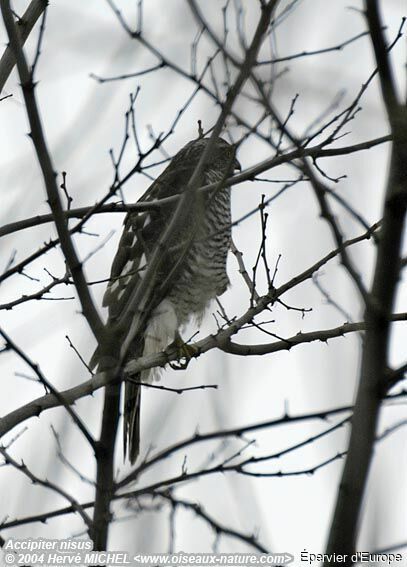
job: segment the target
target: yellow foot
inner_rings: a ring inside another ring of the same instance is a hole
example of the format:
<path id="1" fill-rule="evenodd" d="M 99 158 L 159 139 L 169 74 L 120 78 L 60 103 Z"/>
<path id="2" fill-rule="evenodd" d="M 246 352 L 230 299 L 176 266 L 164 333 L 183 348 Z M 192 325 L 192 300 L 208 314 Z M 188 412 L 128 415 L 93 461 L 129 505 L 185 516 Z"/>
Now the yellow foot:
<path id="1" fill-rule="evenodd" d="M 170 367 L 175 370 L 185 370 L 187 367 L 191 359 L 197 354 L 197 350 L 194 346 L 186 344 L 182 338 L 179 334 L 177 334 L 174 341 L 168 346 L 166 350 L 168 354 L 174 355 L 174 351 L 179 359 L 180 360 L 169 362 Z"/>

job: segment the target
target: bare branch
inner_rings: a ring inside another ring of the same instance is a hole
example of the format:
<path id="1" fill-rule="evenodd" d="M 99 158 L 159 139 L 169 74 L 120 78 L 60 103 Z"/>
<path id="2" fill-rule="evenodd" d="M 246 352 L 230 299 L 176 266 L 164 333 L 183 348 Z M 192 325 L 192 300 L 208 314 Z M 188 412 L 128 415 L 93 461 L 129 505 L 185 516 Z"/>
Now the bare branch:
<path id="1" fill-rule="evenodd" d="M 68 230 L 57 186 L 55 173 L 43 132 L 35 95 L 32 79 L 20 41 L 10 6 L 9 0 L 5 0 L 1 5 L 1 10 L 4 22 L 10 41 L 10 45 L 16 61 L 31 130 L 31 135 L 39 164 L 41 168 L 48 199 L 54 218 L 56 227 L 63 251 L 77 291 L 84 314 L 96 339 L 101 343 L 104 336 L 104 325 L 97 311 L 90 294 L 82 268 Z"/>
<path id="2" fill-rule="evenodd" d="M 407 109 L 398 104 L 387 52 L 382 33 L 377 0 L 368 0 L 365 4 L 382 87 L 383 97 L 393 134 L 393 144 L 384 205 L 381 235 L 377 248 L 377 256 L 372 285 L 366 305 L 365 320 L 368 326 L 365 336 L 360 374 L 360 378 L 347 457 L 339 490 L 327 548 L 329 552 L 339 552 L 351 555 L 355 551 L 358 521 L 367 479 L 372 458 L 376 432 L 383 395 L 388 385 L 388 361 L 390 342 L 390 316 L 395 300 L 401 260 L 401 247 L 405 229 L 405 221 L 407 202 L 407 172 L 405 166 L 407 159 L 407 150 L 405 140 L 407 121 Z"/>
<path id="3" fill-rule="evenodd" d="M 312 277 L 315 272 L 332 259 L 338 256 L 341 249 L 336 249 L 306 270 L 282 285 L 276 290 L 272 290 L 271 294 L 261 297 L 256 305 L 251 308 L 228 328 L 219 332 L 215 337 L 211 336 L 195 344 L 196 356 L 224 344 L 242 327 L 248 323 L 267 305 L 294 287 Z M 37 416 L 44 410 L 61 405 L 53 395 L 48 395 L 31 402 L 0 418 L 0 437 L 21 422 L 33 416 Z M 95 375 L 92 379 L 62 393 L 67 403 L 71 404 L 76 400 L 87 395 L 109 383 L 109 378 L 103 372 Z M 176 353 L 166 353 L 141 358 L 131 365 L 129 371 L 136 373 L 145 368 L 150 368 L 154 366 L 163 366 L 172 360 L 177 360 Z M 358 237 L 345 242 L 342 246 L 351 246 L 369 238 L 371 234 L 379 225 L 372 225 L 371 230 Z M 290 339 L 281 342 L 280 350 L 286 349 Z M 111 377 L 110 382 L 116 379 Z"/>
<path id="4" fill-rule="evenodd" d="M 24 44 L 37 21 L 48 5 L 48 0 L 32 0 L 21 19 L 16 23 L 21 43 Z M 6 82 L 15 64 L 15 59 L 12 48 L 8 45 L 0 60 L 0 94 L 3 89 Z"/>
<path id="5" fill-rule="evenodd" d="M 153 499 L 157 497 L 161 498 L 169 502 L 173 508 L 181 507 L 191 511 L 199 518 L 205 521 L 214 531 L 217 535 L 221 534 L 226 535 L 244 543 L 262 553 L 268 553 L 267 549 L 257 541 L 257 538 L 253 535 L 246 535 L 217 521 L 205 511 L 200 504 L 192 502 L 176 497 L 170 492 L 158 491 L 151 495 Z"/>
<path id="6" fill-rule="evenodd" d="M 0 329 L 0 334 L 5 341 L 7 349 L 10 349 L 16 353 L 34 372 L 38 378 L 39 382 L 43 384 L 48 391 L 58 400 L 58 405 L 62 405 L 66 410 L 93 449 L 95 448 L 95 441 L 86 427 L 78 415 L 74 412 L 70 406 L 72 404 L 65 399 L 64 395 L 57 390 L 47 379 L 41 371 L 38 365 L 33 362 L 12 340 L 4 330 Z"/>
<path id="7" fill-rule="evenodd" d="M 380 17 L 378 0 L 370 0 L 365 2 L 366 15 L 369 28 L 370 36 L 376 59 L 384 103 L 386 108 L 390 124 L 394 129 L 397 119 L 397 110 L 399 105 L 395 81 L 389 58 L 388 47 L 385 41 L 383 28 Z"/>
<path id="8" fill-rule="evenodd" d="M 351 154 L 359 151 L 363 151 L 392 140 L 392 136 L 388 135 L 365 142 L 340 148 L 325 149 L 322 144 L 299 151 L 295 150 L 266 160 L 230 178 L 225 182 L 224 186 L 233 186 L 244 181 L 255 179 L 257 175 L 283 164 L 291 162 L 301 156 L 308 156 L 315 159 Z M 64 211 L 66 218 L 78 218 L 91 217 L 89 215 L 116 212 L 120 213 L 135 212 L 142 212 L 155 209 L 176 201 L 181 197 L 177 195 L 147 203 L 139 202 L 133 204 L 111 203 L 105 205 L 82 207 Z M 0 237 L 22 230 L 53 221 L 53 214 L 45 214 L 14 222 L 0 227 Z M 214 183 L 199 188 L 198 191 L 212 191 L 217 187 Z"/>
<path id="9" fill-rule="evenodd" d="M 282 57 L 274 58 L 269 60 L 259 61 L 256 65 L 267 65 L 279 63 L 312 56 L 335 52 L 342 51 L 344 48 L 360 39 L 369 35 L 369 31 L 365 31 L 358 34 L 342 42 L 337 45 L 333 46 L 310 51 L 304 51 L 290 55 Z"/>
<path id="10" fill-rule="evenodd" d="M 301 168 L 308 177 L 310 181 L 320 208 L 321 216 L 326 220 L 330 227 L 336 243 L 339 248 L 342 247 L 344 240 L 339 224 L 332 211 L 326 197 L 324 184 L 318 179 L 305 159 Z M 340 255 L 342 264 L 352 279 L 365 303 L 368 301 L 368 297 L 366 289 L 361 277 L 345 248 L 343 248 Z"/>
<path id="11" fill-rule="evenodd" d="M 205 434 L 197 434 L 158 453 L 149 460 L 142 463 L 129 475 L 118 484 L 119 487 L 124 486 L 139 476 L 141 472 L 159 462 L 163 461 L 175 452 L 198 443 L 202 443 L 215 439 L 225 437 L 239 437 L 248 432 L 252 432 L 266 428 L 279 426 L 292 423 L 301 423 L 307 420 L 325 420 L 330 416 L 334 416 L 343 413 L 351 412 L 354 406 L 344 406 L 328 410 L 295 416 L 286 415 L 282 418 L 254 424 L 248 426 Z M 40 514 L 3 522 L 0 525 L 0 529 L 7 529 L 18 526 L 38 522 L 44 523 L 46 520 L 76 512 L 74 506 L 69 506 Z M 153 485 L 140 489 L 135 492 L 127 493 L 115 494 L 113 500 L 125 499 L 129 497 L 136 498 L 144 494 L 154 493 L 156 490 L 160 490 L 160 486 Z M 383 401 L 391 401 L 397 399 L 403 399 L 407 396 L 405 391 L 394 395 L 387 396 Z M 94 507 L 94 501 L 89 501 L 80 504 L 81 508 L 84 510 Z"/>
<path id="12" fill-rule="evenodd" d="M 12 466 L 30 479 L 33 484 L 42 486 L 55 492 L 70 502 L 73 511 L 77 512 L 81 517 L 87 526 L 91 528 L 92 522 L 81 505 L 63 489 L 52 482 L 48 480 L 44 480 L 33 474 L 24 462 L 20 463 L 10 456 L 10 455 L 4 447 L 0 445 L 0 452 L 4 459 L 6 464 Z"/>

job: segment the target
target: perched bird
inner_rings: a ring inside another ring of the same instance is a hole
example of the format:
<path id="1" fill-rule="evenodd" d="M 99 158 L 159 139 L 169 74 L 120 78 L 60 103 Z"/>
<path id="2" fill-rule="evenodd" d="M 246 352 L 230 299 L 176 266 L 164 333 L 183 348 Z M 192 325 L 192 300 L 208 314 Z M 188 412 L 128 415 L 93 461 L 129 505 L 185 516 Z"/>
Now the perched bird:
<path id="1" fill-rule="evenodd" d="M 224 293 L 229 283 L 226 271 L 226 261 L 231 238 L 230 188 L 219 185 L 214 191 L 204 192 L 189 187 L 193 193 L 176 217 L 177 221 L 167 241 L 162 244 L 158 253 L 160 260 L 155 269 L 149 271 L 149 263 L 160 242 L 177 209 L 179 199 L 147 212 L 127 214 L 121 239 L 113 263 L 109 282 L 103 300 L 103 305 L 108 308 L 108 325 L 115 330 L 120 342 L 124 341 L 132 325 L 132 341 L 127 350 L 127 362 L 149 354 L 161 352 L 174 343 L 180 348 L 182 344 L 179 332 L 194 316 L 199 322 L 212 299 Z M 202 137 L 188 143 L 173 158 L 165 170 L 150 187 L 139 201 L 146 202 L 181 194 L 187 189 L 190 180 L 209 140 Z M 141 387 L 133 382 L 146 382 L 159 378 L 160 368 L 143 371 L 125 383 L 124 415 L 124 450 L 133 465 L 138 456 L 140 440 L 140 403 Z M 235 157 L 235 147 L 221 138 L 217 138 L 213 150 L 203 168 L 199 186 L 223 181 L 236 169 L 241 169 Z M 131 318 L 124 319 L 124 313 L 128 314 L 130 301 L 140 289 L 143 293 Z"/>

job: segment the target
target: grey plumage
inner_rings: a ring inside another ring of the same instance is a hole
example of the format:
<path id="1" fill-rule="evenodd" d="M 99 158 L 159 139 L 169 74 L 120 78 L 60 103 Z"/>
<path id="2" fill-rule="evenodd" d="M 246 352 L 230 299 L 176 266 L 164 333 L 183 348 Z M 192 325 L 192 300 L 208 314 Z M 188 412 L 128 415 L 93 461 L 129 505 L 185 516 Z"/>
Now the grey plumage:
<path id="1" fill-rule="evenodd" d="M 149 296 L 144 298 L 142 307 L 131 323 L 136 325 L 135 337 L 129 350 L 128 360 L 135 359 L 143 355 L 160 352 L 176 339 L 181 328 L 194 316 L 199 320 L 212 299 L 222 294 L 226 289 L 229 282 L 226 271 L 226 261 L 231 235 L 230 189 L 221 186 L 212 193 L 196 191 L 186 207 L 162 253 L 159 269 L 151 276 Z M 139 288 L 147 271 L 149 262 L 177 207 L 177 202 L 172 202 L 157 210 L 140 214 L 129 212 L 124 222 L 124 229 L 112 267 L 110 279 L 102 304 L 109 309 L 108 325 L 115 329 L 116 336 L 125 339 L 130 322 L 123 319 L 129 300 Z M 159 199 L 182 193 L 186 189 L 209 139 L 201 138 L 190 142 L 177 153 L 164 171 L 141 198 L 143 202 Z M 133 464 L 139 451 L 140 407 L 140 386 L 126 381 L 124 407 L 124 448 Z M 222 181 L 240 166 L 235 157 L 235 147 L 218 137 L 211 156 L 203 169 L 201 181 L 203 185 Z M 134 381 L 144 382 L 158 377 L 159 369 L 142 371 L 139 376 L 131 376 Z"/>

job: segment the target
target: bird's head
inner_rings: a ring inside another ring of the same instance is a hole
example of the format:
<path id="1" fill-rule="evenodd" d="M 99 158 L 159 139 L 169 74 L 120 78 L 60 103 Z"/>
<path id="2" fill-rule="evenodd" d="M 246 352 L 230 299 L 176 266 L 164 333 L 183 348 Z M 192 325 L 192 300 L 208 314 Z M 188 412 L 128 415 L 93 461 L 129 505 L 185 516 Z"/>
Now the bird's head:
<path id="1" fill-rule="evenodd" d="M 236 147 L 219 136 L 215 141 L 213 148 L 204 167 L 204 171 L 217 171 L 222 176 L 229 175 L 236 171 L 241 171 L 241 165 L 236 157 Z M 184 153 L 183 158 L 189 161 L 190 165 L 197 165 L 206 147 L 209 142 L 210 138 L 200 138 L 190 142 L 182 149 L 180 153 Z"/>

